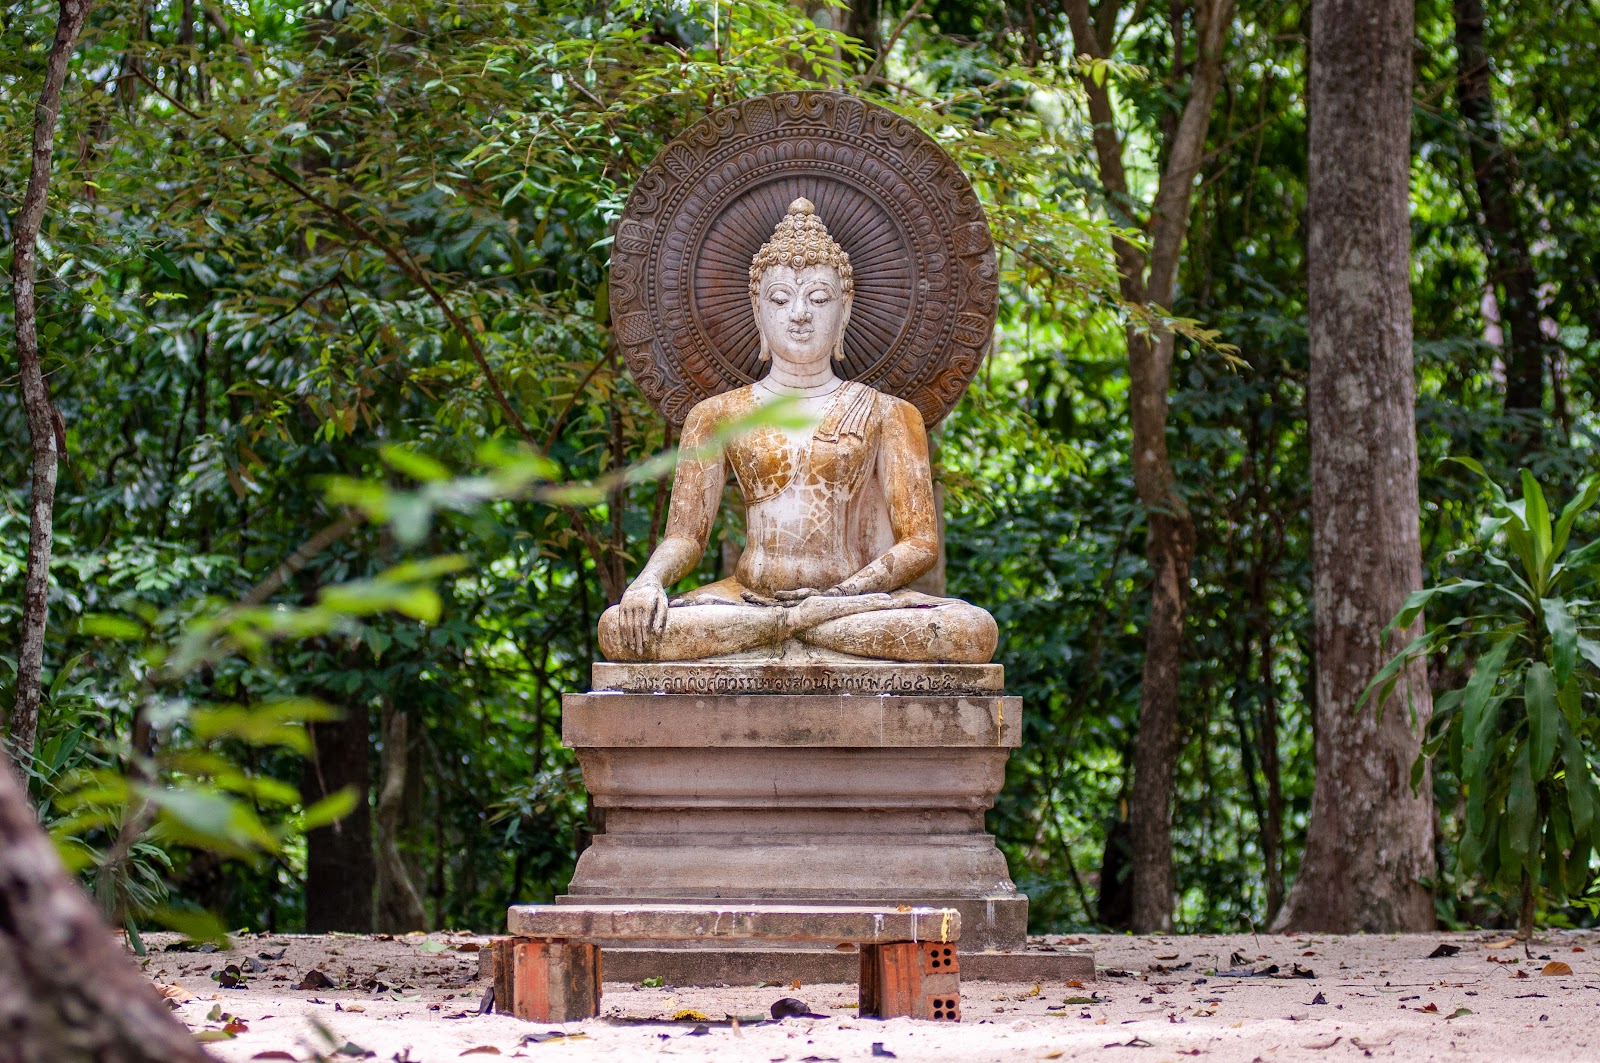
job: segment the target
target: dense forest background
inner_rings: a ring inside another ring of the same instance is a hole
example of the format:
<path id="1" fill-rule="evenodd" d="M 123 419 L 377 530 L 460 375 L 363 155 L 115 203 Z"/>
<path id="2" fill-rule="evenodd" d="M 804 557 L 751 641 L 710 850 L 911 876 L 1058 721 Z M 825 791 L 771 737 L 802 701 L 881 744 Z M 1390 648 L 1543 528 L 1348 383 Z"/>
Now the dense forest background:
<path id="1" fill-rule="evenodd" d="M 1026 734 L 991 822 L 1040 931 L 1129 925 L 1129 801 L 1152 587 L 1129 404 L 1128 337 L 1157 323 L 1175 332 L 1166 436 L 1175 491 L 1193 524 L 1193 558 L 1179 655 L 1172 847 L 1181 930 L 1233 930 L 1271 923 L 1299 866 L 1314 776 L 1305 238 L 1308 6 L 1303 0 L 1186 4 L 859 0 L 845 7 L 736 2 L 302 4 L 272 0 L 141 0 L 96 6 L 72 62 L 40 255 L 40 332 L 62 449 L 44 699 L 28 773 L 44 819 L 88 855 L 116 850 L 114 867 L 89 878 L 108 910 L 135 921 L 183 902 L 220 912 L 226 925 L 276 929 L 497 928 L 507 903 L 559 894 L 595 821 L 560 733 L 560 692 L 586 689 L 597 619 L 660 535 L 665 476 L 610 477 L 672 444 L 610 346 L 605 285 L 610 233 L 633 181 L 665 142 L 715 105 L 760 92 L 827 85 L 866 95 L 911 117 L 956 153 L 985 200 L 1002 257 L 1001 321 L 990 362 L 936 437 L 952 591 L 995 612 L 1010 689 L 1027 700 Z M 1526 466 L 1560 499 L 1594 466 L 1600 377 L 1600 9 L 1581 0 L 1421 1 L 1416 10 L 1410 216 L 1424 564 L 1430 579 L 1453 573 L 1482 513 L 1482 485 L 1449 456 L 1475 457 L 1502 483 Z M 227 602 L 314 604 L 319 589 L 445 554 L 467 564 L 406 612 L 363 615 L 174 672 L 152 654 Z M 1159 239 L 1148 205 L 1180 139 L 1209 21 L 1222 39 L 1170 301 L 1119 282 L 1120 248 Z M 0 226 L 16 215 L 55 8 L 32 2 L 5 5 L 0 28 Z M 156 762 L 169 778 L 204 778 L 239 798 L 221 826 L 182 806 L 132 845 L 115 817 L 85 817 L 84 778 Z M 1483 890 L 1457 868 L 1458 781 L 1437 772 L 1438 917 L 1451 926 L 1513 919 L 1516 899 Z M 0 530 L 4 665 L 15 674 L 27 540 L 28 451 L 7 448 Z M 305 751 L 196 718 L 193 706 L 255 706 L 318 698 L 343 714 L 314 724 Z M 485 500 L 451 476 L 493 467 L 514 443 L 547 456 L 552 477 L 600 488 Z M 251 845 L 275 815 L 351 786 L 358 799 L 339 823 Z M 1113 100 L 1126 172 L 1120 189 L 1096 163 L 1091 106 Z M 183 824 L 242 835 L 237 848 L 186 846 Z M 10 439 L 28 438 L 18 389 L 4 388 L 0 409 Z M 1455 686 L 1471 661 L 1442 660 L 1434 680 Z"/>

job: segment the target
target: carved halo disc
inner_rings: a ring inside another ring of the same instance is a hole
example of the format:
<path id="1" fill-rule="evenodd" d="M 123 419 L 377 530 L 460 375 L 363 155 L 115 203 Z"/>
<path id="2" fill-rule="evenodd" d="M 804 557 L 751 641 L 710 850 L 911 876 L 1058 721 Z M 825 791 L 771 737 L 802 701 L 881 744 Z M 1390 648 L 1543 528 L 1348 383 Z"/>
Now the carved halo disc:
<path id="1" fill-rule="evenodd" d="M 715 110 L 665 147 L 636 184 L 617 227 L 610 278 L 611 319 L 629 368 L 647 396 L 674 426 L 681 424 L 695 403 L 760 377 L 758 336 L 748 294 L 749 263 L 794 199 L 805 196 L 852 261 L 855 291 L 842 374 L 913 402 L 931 427 L 950 411 L 975 374 L 991 340 L 999 291 L 993 242 L 981 205 L 958 165 L 934 140 L 892 110 L 835 92 L 799 92 L 752 98 Z"/>

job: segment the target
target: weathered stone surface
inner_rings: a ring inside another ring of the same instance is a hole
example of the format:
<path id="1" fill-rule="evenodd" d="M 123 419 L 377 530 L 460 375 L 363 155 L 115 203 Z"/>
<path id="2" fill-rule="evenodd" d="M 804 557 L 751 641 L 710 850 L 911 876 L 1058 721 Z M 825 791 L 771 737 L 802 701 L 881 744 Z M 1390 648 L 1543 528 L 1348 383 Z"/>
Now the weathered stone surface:
<path id="1" fill-rule="evenodd" d="M 851 982 L 859 976 L 859 953 L 834 949 L 733 948 L 692 950 L 679 948 L 606 947 L 605 952 L 605 976 L 611 982 L 636 983 L 648 978 L 661 978 L 671 986 L 710 986 L 798 980 L 805 984 Z M 962 982 L 1061 983 L 1072 980 L 1088 983 L 1097 977 L 1094 954 L 1021 948 L 1009 951 L 960 951 L 960 971 Z"/>
<path id="2" fill-rule="evenodd" d="M 620 694 L 568 695 L 564 702 L 564 739 L 577 750 L 593 805 L 605 813 L 605 829 L 580 858 L 568 899 L 577 902 L 816 903 L 952 907 L 962 912 L 962 950 L 1015 947 L 1025 938 L 1027 899 L 1015 891 L 1004 860 L 983 822 L 1002 783 L 1007 756 L 1021 739 L 1021 699 L 985 695 L 951 696 L 752 695 L 714 696 Z"/>
<path id="3" fill-rule="evenodd" d="M 1021 698 L 988 695 L 867 696 L 837 695 L 696 695 L 595 693 L 563 696 L 563 742 L 572 748 L 763 748 L 830 747 L 871 748 L 941 747 L 1011 749 L 1021 744 Z"/>
<path id="4" fill-rule="evenodd" d="M 915 664 L 873 661 L 797 663 L 781 660 L 766 662 L 759 661 L 596 663 L 592 670 L 592 687 L 595 692 L 694 694 L 810 694 L 915 695 L 1001 694 L 1004 690 L 1004 669 L 1001 665 Z"/>
<path id="5" fill-rule="evenodd" d="M 620 905 L 571 902 L 557 905 L 513 905 L 508 912 L 509 933 L 517 936 L 598 941 L 612 939 L 650 939 L 664 941 L 731 941 L 738 940 L 874 944 L 892 942 L 954 943 L 961 935 L 961 916 L 956 910 L 916 907 L 903 911 L 895 907 L 759 905 Z"/>

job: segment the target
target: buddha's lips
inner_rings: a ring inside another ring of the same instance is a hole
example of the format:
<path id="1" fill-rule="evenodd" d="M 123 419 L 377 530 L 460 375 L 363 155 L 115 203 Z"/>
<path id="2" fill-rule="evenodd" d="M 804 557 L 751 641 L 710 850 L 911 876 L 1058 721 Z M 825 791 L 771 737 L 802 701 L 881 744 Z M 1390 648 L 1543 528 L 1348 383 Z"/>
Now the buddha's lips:
<path id="1" fill-rule="evenodd" d="M 790 327 L 787 331 L 790 336 L 797 339 L 808 339 L 812 336 L 814 329 L 810 327 Z"/>

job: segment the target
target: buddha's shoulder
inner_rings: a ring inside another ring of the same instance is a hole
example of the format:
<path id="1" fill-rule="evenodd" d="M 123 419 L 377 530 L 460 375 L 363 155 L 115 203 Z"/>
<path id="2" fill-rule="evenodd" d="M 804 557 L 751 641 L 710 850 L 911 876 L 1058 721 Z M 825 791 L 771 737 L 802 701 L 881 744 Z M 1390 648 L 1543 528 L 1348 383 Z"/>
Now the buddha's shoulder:
<path id="1" fill-rule="evenodd" d="M 879 421 L 893 419 L 911 425 L 922 426 L 923 422 L 921 414 L 917 407 L 910 402 L 897 396 L 875 389 L 870 389 L 875 397 L 875 406 Z"/>
<path id="2" fill-rule="evenodd" d="M 746 385 L 701 400 L 692 407 L 685 422 L 685 432 L 698 425 L 709 428 L 727 421 L 747 415 L 758 407 L 759 399 L 752 385 Z"/>

